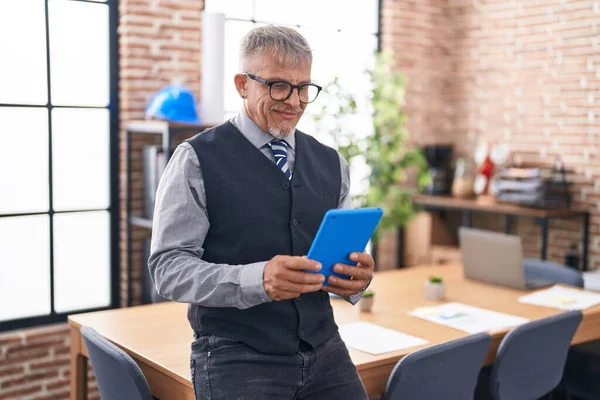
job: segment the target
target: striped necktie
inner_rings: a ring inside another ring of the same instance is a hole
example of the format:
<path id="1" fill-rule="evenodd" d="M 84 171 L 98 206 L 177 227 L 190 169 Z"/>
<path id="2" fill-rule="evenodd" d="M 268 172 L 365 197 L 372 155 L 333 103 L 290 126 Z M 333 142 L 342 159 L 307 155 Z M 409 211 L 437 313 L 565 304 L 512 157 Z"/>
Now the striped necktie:
<path id="1" fill-rule="evenodd" d="M 289 167 L 287 157 L 287 153 L 288 143 L 284 140 L 277 140 L 277 139 L 270 142 L 269 145 L 271 148 L 276 161 L 276 165 L 280 168 L 286 177 L 290 180 L 292 179 L 292 173 Z"/>

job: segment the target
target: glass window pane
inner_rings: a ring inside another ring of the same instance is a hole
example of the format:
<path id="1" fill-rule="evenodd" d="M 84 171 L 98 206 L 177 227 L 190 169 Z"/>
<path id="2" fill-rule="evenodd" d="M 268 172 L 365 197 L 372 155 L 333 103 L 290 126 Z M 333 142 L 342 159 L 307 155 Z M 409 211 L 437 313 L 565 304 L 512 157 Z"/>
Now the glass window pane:
<path id="1" fill-rule="evenodd" d="M 53 191 L 54 209 L 58 211 L 105 208 L 109 207 L 109 113 L 107 109 L 56 109 L 52 109 L 52 131 L 53 171 Z"/>
<path id="2" fill-rule="evenodd" d="M 0 268 L 0 321 L 50 314 L 50 284 L 49 217 L 45 215 L 37 215 L 35 216 L 12 217 L 0 218 L 0 253 L 2 257 Z"/>
<path id="3" fill-rule="evenodd" d="M 56 214 L 54 218 L 54 266 L 55 310 L 60 313 L 89 308 L 108 306 L 110 302 L 110 249 L 109 212 L 91 212 Z"/>
<path id="4" fill-rule="evenodd" d="M 311 7 L 306 5 L 306 0 L 300 1 L 263 0 L 255 0 L 255 19 L 258 21 L 276 24 L 301 25 L 305 23 L 309 13 L 313 13 L 315 11 Z M 328 0 L 321 3 L 327 3 Z M 321 11 L 319 8 L 319 14 Z"/>
<path id="5" fill-rule="evenodd" d="M 331 10 L 334 14 L 333 25 L 334 27 L 343 31 L 348 31 L 374 34 L 378 32 L 379 18 L 379 0 L 338 0 L 330 5 L 330 7 L 339 7 L 337 11 Z M 321 16 L 325 16 L 327 13 L 320 13 Z M 321 21 L 321 24 L 326 23 L 326 21 Z M 324 3 L 320 0 L 319 4 Z M 343 9 L 343 12 L 338 11 Z M 316 2 L 319 0 L 312 0 Z M 336 2 L 340 3 L 335 5 Z"/>
<path id="6" fill-rule="evenodd" d="M 10 214 L 48 211 L 49 206 L 48 159 L 48 112 L 46 108 L 31 108 L 1 107 L 0 112 L 0 120 L 2 124 L 0 131 L 0 194 L 0 214 Z"/>
<path id="7" fill-rule="evenodd" d="M 341 70 L 348 67 L 339 62 L 342 53 L 347 52 L 347 50 L 339 47 L 345 44 L 339 40 L 340 34 L 336 31 L 328 29 L 320 29 L 304 28 L 298 30 L 307 40 L 313 52 L 313 59 L 311 75 L 312 80 L 318 84 L 324 85 L 331 81 L 335 76 L 339 74 Z"/>
<path id="8" fill-rule="evenodd" d="M 377 40 L 375 35 L 367 34 L 351 34 L 342 32 L 338 34 L 337 40 L 339 45 L 347 48 L 351 46 L 353 50 L 352 52 L 344 51 L 338 53 L 337 68 L 335 72 L 340 79 L 341 83 L 347 91 L 356 95 L 360 106 L 363 106 L 365 102 L 370 102 L 370 94 L 371 86 L 369 77 L 366 73 L 366 69 L 373 70 L 375 63 L 375 53 L 377 49 Z"/>
<path id="9" fill-rule="evenodd" d="M 52 90 L 52 104 L 60 105 L 107 106 L 109 101 L 109 41 L 108 6 L 104 4 L 94 4 L 75 1 L 55 0 L 49 1 L 50 47 Z"/>
<path id="10" fill-rule="evenodd" d="M 255 0 L 255 20 L 278 24 L 285 24 L 303 27 L 323 27 L 334 30 L 338 29 L 371 33 L 376 33 L 378 26 L 378 0 L 312 0 L 292 1 L 270 0 Z"/>
<path id="11" fill-rule="evenodd" d="M 212 13 L 223 13 L 228 18 L 244 19 L 249 20 L 253 18 L 253 2 L 249 0 L 205 0 L 205 11 Z"/>
<path id="12" fill-rule="evenodd" d="M 374 67 L 374 57 L 377 46 L 377 40 L 375 35 L 337 32 L 329 29 L 316 29 L 306 28 L 299 30 L 307 39 L 313 51 L 312 78 L 318 84 L 325 85 L 336 76 L 343 80 L 344 85 L 353 92 L 360 91 L 365 86 L 367 77 L 364 70 Z M 353 51 L 348 51 L 349 47 Z"/>
<path id="13" fill-rule="evenodd" d="M 370 101 L 372 85 L 366 70 L 374 67 L 374 56 L 377 45 L 376 38 L 373 34 L 306 28 L 301 30 L 313 48 L 312 80 L 325 86 L 338 76 L 342 92 L 352 95 L 357 104 L 357 114 L 340 117 L 336 114 L 340 103 L 337 96 L 335 88 L 325 88 L 314 103 L 310 104 L 307 108 L 299 129 L 305 129 L 323 143 L 336 147 L 341 144 L 346 144 L 351 140 L 360 141 L 373 132 L 372 119 L 372 108 Z M 363 159 L 357 157 L 353 162 L 351 170 L 351 190 L 353 194 L 365 193 L 368 183 L 368 176 L 370 171 Z M 327 116 L 317 124 L 312 121 L 313 115 L 324 110 Z M 336 133 L 339 130 L 344 133 L 340 137 Z M 352 47 L 352 52 L 345 51 Z"/>
<path id="14" fill-rule="evenodd" d="M 249 22 L 231 21 L 226 21 L 225 25 L 224 52 L 224 80 L 225 78 L 224 87 L 224 108 L 226 112 L 238 111 L 242 103 L 234 83 L 234 75 L 239 72 L 239 50 L 240 42 L 244 35 L 256 25 Z"/>
<path id="15" fill-rule="evenodd" d="M 0 52 L 1 56 L 0 69 L 0 103 L 46 105 L 48 100 L 47 86 L 45 16 L 44 11 L 44 0 L 21 0 L 17 1 L 0 1 Z"/>

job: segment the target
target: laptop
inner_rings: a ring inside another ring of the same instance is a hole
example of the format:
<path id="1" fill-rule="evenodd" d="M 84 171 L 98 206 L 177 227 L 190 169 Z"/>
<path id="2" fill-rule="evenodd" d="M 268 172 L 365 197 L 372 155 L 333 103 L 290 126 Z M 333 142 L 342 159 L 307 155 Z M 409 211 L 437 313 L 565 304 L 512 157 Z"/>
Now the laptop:
<path id="1" fill-rule="evenodd" d="M 551 281 L 543 279 L 527 279 L 524 270 L 521 240 L 519 236 L 504 234 L 490 231 L 461 227 L 459 231 L 460 244 L 464 273 L 467 278 L 493 284 L 520 289 L 532 289 L 552 285 Z"/>

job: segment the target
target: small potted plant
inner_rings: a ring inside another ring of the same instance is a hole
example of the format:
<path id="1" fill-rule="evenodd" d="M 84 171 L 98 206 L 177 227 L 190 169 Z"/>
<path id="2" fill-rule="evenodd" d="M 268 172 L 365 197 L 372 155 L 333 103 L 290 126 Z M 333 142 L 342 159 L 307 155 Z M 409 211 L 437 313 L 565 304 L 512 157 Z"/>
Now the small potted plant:
<path id="1" fill-rule="evenodd" d="M 363 294 L 362 297 L 359 302 L 361 312 L 369 312 L 371 311 L 374 299 L 374 293 L 372 290 L 366 289 Z"/>
<path id="2" fill-rule="evenodd" d="M 445 296 L 446 287 L 442 277 L 435 275 L 430 277 L 425 283 L 425 297 L 430 300 L 444 300 Z"/>

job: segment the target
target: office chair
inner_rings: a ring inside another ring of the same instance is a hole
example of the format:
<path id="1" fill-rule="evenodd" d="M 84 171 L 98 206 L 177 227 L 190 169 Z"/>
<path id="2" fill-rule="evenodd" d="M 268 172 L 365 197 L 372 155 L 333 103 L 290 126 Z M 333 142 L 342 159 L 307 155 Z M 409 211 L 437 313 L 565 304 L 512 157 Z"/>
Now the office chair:
<path id="1" fill-rule="evenodd" d="M 548 281 L 556 284 L 560 283 L 577 287 L 584 288 L 584 281 L 581 272 L 569 267 L 564 266 L 560 264 L 548 261 L 537 259 L 528 258 L 523 261 L 525 275 L 527 279 Z"/>
<path id="2" fill-rule="evenodd" d="M 513 329 L 504 337 L 498 349 L 496 359 L 491 369 L 491 376 L 486 376 L 490 369 L 483 371 L 481 375 L 476 398 L 491 398 L 495 400 L 528 400 L 551 396 L 551 392 L 561 383 L 564 369 L 571 341 L 577 329 L 582 318 L 582 311 L 577 310 L 563 313 L 524 324 Z"/>
<path id="3" fill-rule="evenodd" d="M 585 400 L 592 400 L 600 398 L 600 383 L 597 378 L 600 371 L 600 341 L 595 340 L 570 347 L 564 371 L 564 390 L 568 397 L 576 395 L 578 399 Z M 556 283 L 560 283 L 583 288 L 584 284 L 583 276 L 581 272 L 571 268 L 558 264 L 546 261 L 535 259 L 525 259 L 524 266 L 526 275 L 536 279 L 544 279 Z"/>
<path id="4" fill-rule="evenodd" d="M 397 363 L 388 381 L 383 400 L 409 399 L 430 400 L 462 400 L 472 398 L 476 387 L 478 375 L 491 343 L 491 338 L 489 334 L 481 333 L 462 338 L 411 353 Z"/>
<path id="5" fill-rule="evenodd" d="M 570 395 L 579 400 L 595 400 L 600 399 L 600 383 L 598 379 L 600 375 L 600 340 L 587 342 L 571 347 L 567 360 L 564 373 L 564 383 L 565 389 Z"/>
<path id="6" fill-rule="evenodd" d="M 81 327 L 81 333 L 85 342 L 96 378 L 100 394 L 102 399 L 111 400 L 152 400 L 153 398 L 148 383 L 141 370 L 134 360 L 127 354 L 100 335 L 93 329 L 89 327 Z"/>

